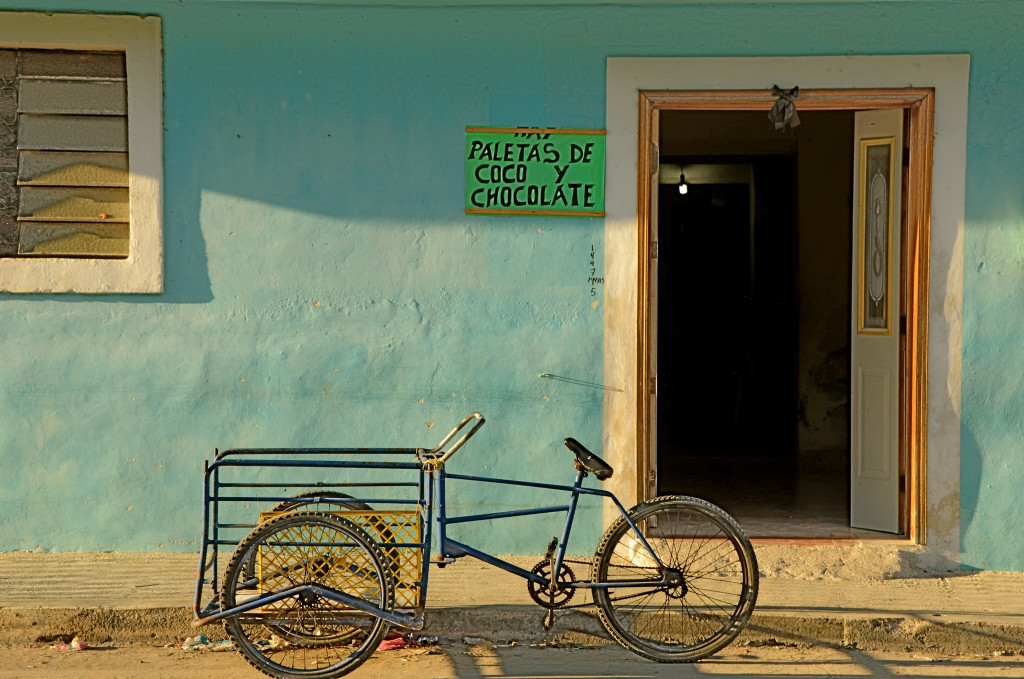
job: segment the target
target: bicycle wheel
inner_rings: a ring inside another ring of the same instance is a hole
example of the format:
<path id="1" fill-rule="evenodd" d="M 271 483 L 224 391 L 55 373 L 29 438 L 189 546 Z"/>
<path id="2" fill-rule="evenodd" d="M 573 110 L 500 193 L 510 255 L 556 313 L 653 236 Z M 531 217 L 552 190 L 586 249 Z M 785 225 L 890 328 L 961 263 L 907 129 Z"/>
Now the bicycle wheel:
<path id="1" fill-rule="evenodd" d="M 319 512 L 293 511 L 261 524 L 238 545 L 227 566 L 220 596 L 222 610 L 233 608 L 255 598 L 306 584 L 338 590 L 365 600 L 387 611 L 394 608 L 394 585 L 386 557 L 364 531 L 346 519 Z M 225 630 L 245 659 L 265 674 L 282 679 L 333 679 L 354 670 L 374 652 L 390 626 L 385 621 L 311 592 L 305 592 L 225 620 Z M 251 563 L 256 563 L 255 577 L 246 577 Z"/>
<path id="2" fill-rule="evenodd" d="M 364 502 L 342 492 L 328 490 L 322 491 L 314 490 L 300 493 L 289 499 L 281 501 L 271 508 L 270 512 L 280 512 L 301 510 L 327 512 L 373 512 L 372 508 Z M 366 532 L 380 547 L 392 569 L 393 580 L 397 585 L 403 580 L 399 554 L 399 550 L 394 547 L 381 546 L 391 544 L 396 538 L 385 522 L 378 519 L 360 520 L 350 519 Z M 254 564 L 251 564 L 247 576 L 254 574 Z"/>
<path id="3" fill-rule="evenodd" d="M 757 560 L 749 541 L 733 518 L 716 506 L 697 498 L 676 496 L 659 498 L 631 509 L 629 515 L 657 557 L 653 559 L 623 516 L 618 519 L 606 532 L 596 551 L 591 577 L 595 583 L 650 582 L 650 585 L 593 589 L 602 623 L 616 641 L 637 654 L 661 662 L 693 662 L 712 655 L 732 641 L 747 622 L 755 604 L 758 586 Z"/>

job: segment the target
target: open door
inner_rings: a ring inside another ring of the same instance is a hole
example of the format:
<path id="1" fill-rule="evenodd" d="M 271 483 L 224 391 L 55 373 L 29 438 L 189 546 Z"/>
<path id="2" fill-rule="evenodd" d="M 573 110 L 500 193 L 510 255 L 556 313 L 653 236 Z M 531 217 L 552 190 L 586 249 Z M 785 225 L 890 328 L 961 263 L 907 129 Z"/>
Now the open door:
<path id="1" fill-rule="evenodd" d="M 900 108 L 857 112 L 855 119 L 852 295 L 851 382 L 851 523 L 853 527 L 896 533 L 900 532 L 899 507 L 900 485 L 899 442 L 900 255 L 903 143 L 902 138 L 903 112 Z"/>

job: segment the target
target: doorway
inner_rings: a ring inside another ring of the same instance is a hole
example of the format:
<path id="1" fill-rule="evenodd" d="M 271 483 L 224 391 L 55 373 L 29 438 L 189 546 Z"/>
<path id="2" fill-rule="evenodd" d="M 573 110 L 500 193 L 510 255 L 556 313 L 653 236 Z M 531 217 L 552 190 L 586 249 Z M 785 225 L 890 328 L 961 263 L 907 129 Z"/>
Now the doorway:
<path id="1" fill-rule="evenodd" d="M 900 525 L 910 543 L 955 551 L 960 527 L 955 509 L 960 477 L 959 397 L 961 328 L 958 322 L 963 292 L 961 264 L 970 56 L 961 54 L 913 55 L 798 57 L 664 57 L 654 58 L 610 57 L 607 61 L 607 181 L 604 229 L 604 383 L 616 388 L 604 392 L 602 457 L 620 472 L 603 484 L 627 506 L 653 498 L 657 490 L 655 375 L 648 360 L 657 337 L 651 334 L 650 290 L 653 284 L 649 257 L 652 195 L 657 194 L 658 130 L 661 115 L 668 111 L 754 111 L 766 116 L 774 101 L 767 84 L 801 85 L 798 109 L 802 117 L 807 111 L 893 109 L 904 111 L 907 161 L 904 186 L 905 206 L 899 318 L 904 343 L 900 350 L 900 443 L 904 460 Z M 614 507 L 605 507 L 605 522 L 618 518 Z"/>
<path id="2" fill-rule="evenodd" d="M 854 115 L 852 111 L 804 112 L 799 130 L 775 131 L 762 113 L 745 111 L 664 111 L 660 117 L 658 202 L 651 236 L 657 241 L 656 287 L 652 287 L 652 321 L 656 326 L 656 494 L 696 494 L 724 507 L 754 536 L 827 538 L 871 536 L 849 528 L 850 410 L 851 226 Z"/>
<path id="3" fill-rule="evenodd" d="M 907 141 L 902 154 L 894 150 L 893 157 L 903 157 L 904 193 L 892 196 L 896 203 L 904 206 L 901 257 L 897 270 L 902 272 L 897 286 L 891 290 L 895 302 L 893 330 L 899 337 L 898 367 L 890 375 L 899 392 L 892 398 L 892 429 L 899 439 L 892 448 L 893 499 L 895 534 L 919 540 L 923 530 L 924 400 L 918 385 L 927 363 L 922 352 L 926 326 L 924 313 L 927 285 L 927 233 L 931 175 L 930 154 L 934 91 L 929 89 L 868 91 L 819 90 L 810 92 L 801 114 L 813 111 L 850 112 L 879 109 L 902 111 Z M 651 251 L 651 257 L 638 262 L 640 304 L 637 349 L 640 358 L 637 385 L 649 395 L 637 400 L 638 497 L 652 497 L 659 492 L 658 360 L 657 290 L 659 271 L 657 234 L 661 129 L 669 113 L 695 111 L 727 118 L 735 112 L 761 112 L 770 107 L 770 97 L 763 93 L 746 91 L 701 91 L 697 92 L 641 91 L 638 120 L 639 144 L 641 150 L 637 202 L 641 244 Z M 763 502 L 758 503 L 756 491 L 743 494 L 756 503 L 751 513 L 757 520 L 769 519 L 763 530 L 750 530 L 757 537 L 840 540 L 874 538 L 876 533 L 861 534 L 840 523 L 838 535 L 830 526 L 802 527 L 785 508 L 779 522 L 773 522 Z M 842 224 L 850 224 L 850 201 L 839 200 L 831 204 L 845 204 Z M 840 494 L 817 483 L 815 490 L 831 499 Z M 795 468 L 791 457 L 790 464 L 772 466 L 777 471 Z M 808 477 L 798 474 L 789 481 L 798 485 Z M 758 479 L 757 470 L 747 469 L 748 474 Z M 862 402 L 854 392 L 850 403 Z M 744 519 L 742 508 L 732 509 Z M 702 423 L 691 421 L 691 431 Z M 851 505 L 863 502 L 855 497 Z"/>

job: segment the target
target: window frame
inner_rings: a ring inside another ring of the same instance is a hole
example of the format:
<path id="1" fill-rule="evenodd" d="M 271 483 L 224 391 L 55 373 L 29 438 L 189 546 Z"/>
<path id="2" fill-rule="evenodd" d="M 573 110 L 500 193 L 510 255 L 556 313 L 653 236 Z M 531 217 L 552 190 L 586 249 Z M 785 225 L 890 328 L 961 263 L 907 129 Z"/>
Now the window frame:
<path id="1" fill-rule="evenodd" d="M 0 292 L 25 293 L 163 293 L 163 224 L 162 35 L 160 18 L 129 15 L 46 14 L 21 12 L 0 12 L 0 48 L 124 51 L 127 71 L 130 226 L 128 258 L 122 259 L 58 258 L 0 258 Z"/>

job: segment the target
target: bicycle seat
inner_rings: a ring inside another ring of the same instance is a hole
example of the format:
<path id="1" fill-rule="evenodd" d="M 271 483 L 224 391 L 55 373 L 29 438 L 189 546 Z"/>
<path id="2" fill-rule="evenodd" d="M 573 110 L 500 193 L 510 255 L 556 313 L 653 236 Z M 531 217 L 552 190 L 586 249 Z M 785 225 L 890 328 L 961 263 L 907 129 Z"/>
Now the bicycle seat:
<path id="1" fill-rule="evenodd" d="M 613 475 L 613 468 L 573 438 L 565 438 L 564 443 L 575 455 L 578 469 L 594 474 L 596 478 L 603 481 L 609 478 Z"/>

